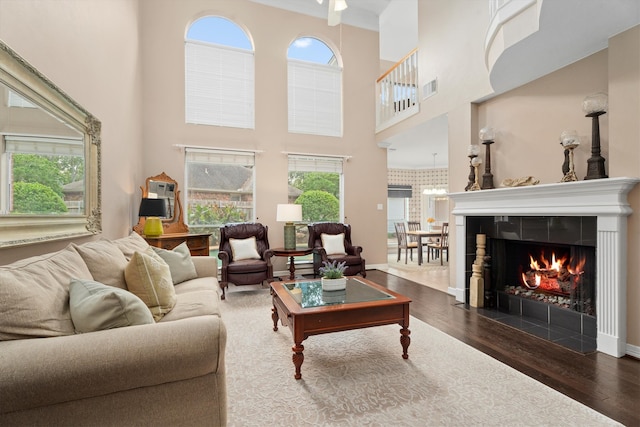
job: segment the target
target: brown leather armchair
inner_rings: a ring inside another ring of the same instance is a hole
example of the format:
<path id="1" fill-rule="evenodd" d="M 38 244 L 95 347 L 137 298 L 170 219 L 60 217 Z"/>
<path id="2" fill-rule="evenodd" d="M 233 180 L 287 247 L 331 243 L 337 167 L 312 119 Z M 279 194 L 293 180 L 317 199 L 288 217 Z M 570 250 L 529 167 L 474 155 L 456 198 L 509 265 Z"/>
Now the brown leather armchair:
<path id="1" fill-rule="evenodd" d="M 268 227 L 258 223 L 242 223 L 238 224 L 228 224 L 220 228 L 220 240 L 218 257 L 222 262 L 220 287 L 222 291 L 221 299 L 225 299 L 225 290 L 230 282 L 236 285 L 243 285 L 262 284 L 266 279 L 269 283 L 274 280 L 271 259 L 273 252 L 269 249 L 268 234 Z M 255 244 L 250 240 L 253 236 L 255 240 Z"/>
<path id="2" fill-rule="evenodd" d="M 347 224 L 326 222 L 324 223 L 308 224 L 309 238 L 309 247 L 313 249 L 313 260 L 314 276 L 319 275 L 319 269 L 323 264 L 323 262 L 330 262 L 334 261 L 341 262 L 346 262 L 345 276 L 350 276 L 360 274 L 366 278 L 365 261 L 361 256 L 362 247 L 353 245 L 351 241 L 351 226 Z M 346 254 L 328 254 L 323 245 L 322 238 L 322 234 L 334 235 L 338 235 L 344 232 L 344 249 Z"/>

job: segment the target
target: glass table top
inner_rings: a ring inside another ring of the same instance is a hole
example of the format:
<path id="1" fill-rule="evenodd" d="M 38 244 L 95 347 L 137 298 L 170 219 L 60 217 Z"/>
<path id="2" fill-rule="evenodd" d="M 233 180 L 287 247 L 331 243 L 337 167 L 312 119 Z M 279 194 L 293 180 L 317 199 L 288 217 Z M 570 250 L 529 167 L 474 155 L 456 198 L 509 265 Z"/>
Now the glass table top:
<path id="1" fill-rule="evenodd" d="M 302 308 L 319 307 L 337 304 L 354 303 L 383 300 L 388 299 L 393 299 L 393 296 L 366 284 L 356 278 L 347 278 L 346 288 L 344 290 L 332 291 L 323 291 L 320 279 L 312 280 L 303 280 L 290 283 L 284 285 L 288 292 L 298 301 Z M 301 300 L 296 299 L 301 290 Z M 298 288 L 300 291 L 294 290 Z"/>

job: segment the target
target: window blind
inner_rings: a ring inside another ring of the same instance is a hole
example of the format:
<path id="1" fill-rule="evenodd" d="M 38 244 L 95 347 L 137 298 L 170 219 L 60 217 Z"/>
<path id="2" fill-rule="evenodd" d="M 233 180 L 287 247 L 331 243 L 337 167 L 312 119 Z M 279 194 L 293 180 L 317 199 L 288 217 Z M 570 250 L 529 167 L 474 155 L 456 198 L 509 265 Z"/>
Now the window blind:
<path id="1" fill-rule="evenodd" d="M 412 198 L 412 185 L 396 185 L 388 184 L 388 198 Z"/>
<path id="2" fill-rule="evenodd" d="M 34 104 L 28 101 L 21 96 L 14 92 L 9 89 L 8 103 L 8 107 L 34 108 L 38 108 Z"/>
<path id="3" fill-rule="evenodd" d="M 249 152 L 243 152 L 227 150 L 211 149 L 203 149 L 185 148 L 186 157 L 185 158 L 187 163 L 202 163 L 223 164 L 247 166 L 254 166 L 255 162 L 255 153 Z"/>
<path id="4" fill-rule="evenodd" d="M 343 164 L 344 160 L 341 158 L 314 156 L 288 155 L 289 172 L 326 172 L 343 174 Z"/>
<path id="5" fill-rule="evenodd" d="M 83 157 L 85 153 L 83 140 L 79 139 L 45 137 L 38 137 L 14 135 L 4 135 L 5 145 L 5 152 L 10 153 L 15 153 L 64 156 L 72 156 Z"/>
<path id="6" fill-rule="evenodd" d="M 338 67 L 289 59 L 288 64 L 288 131 L 294 133 L 302 133 L 341 137 L 342 133 L 342 70 Z"/>
<path id="7" fill-rule="evenodd" d="M 253 129 L 255 120 L 254 84 L 255 76 L 253 52 L 241 49 L 193 41 L 185 41 L 185 111 L 187 123 L 214 125 Z"/>

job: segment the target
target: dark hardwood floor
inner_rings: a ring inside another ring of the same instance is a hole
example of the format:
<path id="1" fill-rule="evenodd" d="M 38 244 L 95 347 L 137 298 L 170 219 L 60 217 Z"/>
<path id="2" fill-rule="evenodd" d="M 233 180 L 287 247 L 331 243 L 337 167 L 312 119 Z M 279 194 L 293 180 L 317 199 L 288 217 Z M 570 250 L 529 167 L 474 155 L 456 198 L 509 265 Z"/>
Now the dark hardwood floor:
<path id="1" fill-rule="evenodd" d="M 627 356 L 619 359 L 597 352 L 584 355 L 497 322 L 478 314 L 474 310 L 456 302 L 453 296 L 420 284 L 376 270 L 368 270 L 367 278 L 411 298 L 411 315 L 564 394 L 627 426 L 640 426 L 640 360 Z M 559 414 L 558 425 L 563 425 L 562 418 Z M 514 396 L 517 401 L 524 396 Z"/>

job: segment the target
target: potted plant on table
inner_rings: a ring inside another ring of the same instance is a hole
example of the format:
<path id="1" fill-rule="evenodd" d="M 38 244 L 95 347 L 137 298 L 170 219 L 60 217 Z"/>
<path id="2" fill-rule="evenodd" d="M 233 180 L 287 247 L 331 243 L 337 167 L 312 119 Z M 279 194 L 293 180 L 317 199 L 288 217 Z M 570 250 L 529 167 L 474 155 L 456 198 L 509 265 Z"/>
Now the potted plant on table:
<path id="1" fill-rule="evenodd" d="M 343 276 L 346 269 L 346 262 L 342 262 L 338 263 L 337 261 L 327 262 L 325 261 L 323 266 L 318 269 L 321 276 L 322 288 L 325 291 L 345 290 L 347 278 Z"/>

